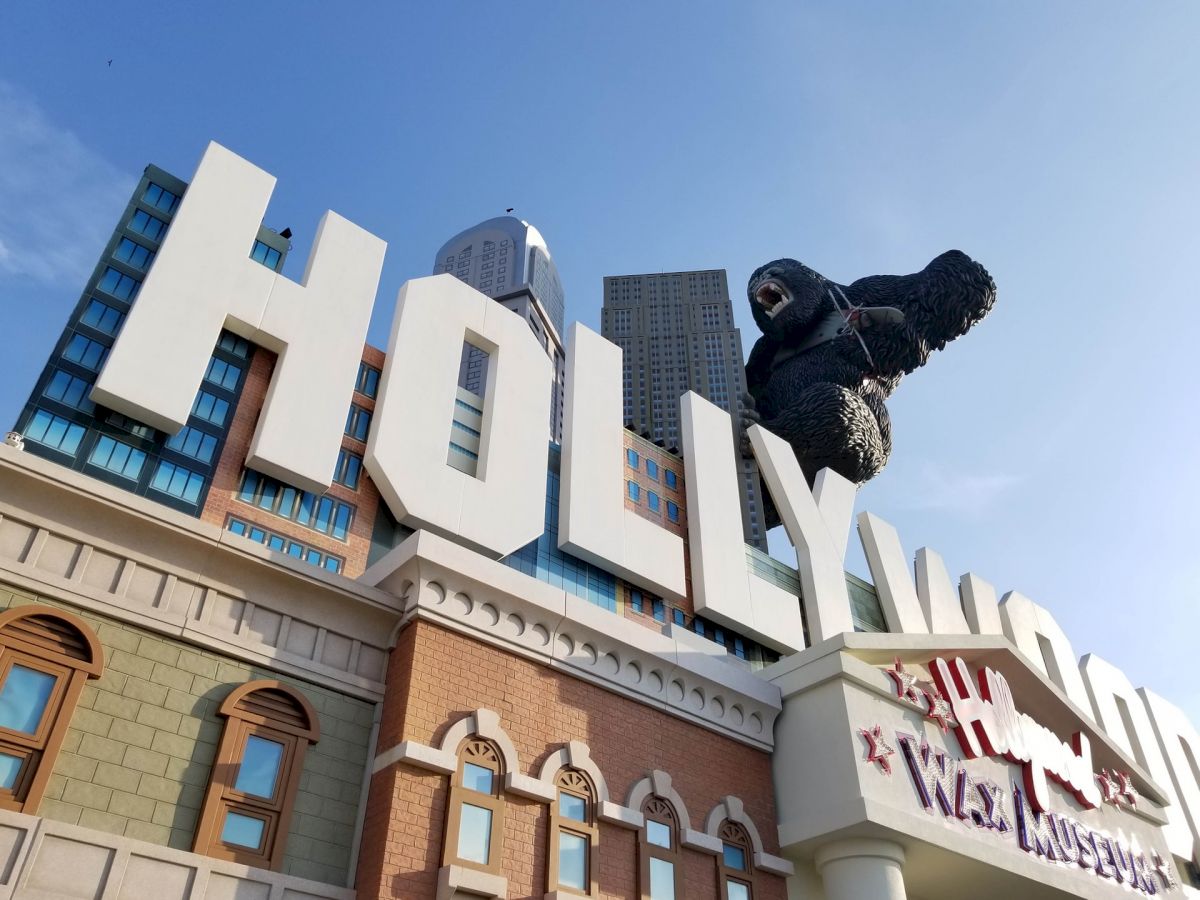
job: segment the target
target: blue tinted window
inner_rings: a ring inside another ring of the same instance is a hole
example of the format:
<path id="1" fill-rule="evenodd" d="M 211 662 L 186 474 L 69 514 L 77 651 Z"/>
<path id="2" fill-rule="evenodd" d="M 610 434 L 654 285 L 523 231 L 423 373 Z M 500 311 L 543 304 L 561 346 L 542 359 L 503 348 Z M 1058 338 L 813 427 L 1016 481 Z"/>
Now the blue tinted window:
<path id="1" fill-rule="evenodd" d="M 745 871 L 746 865 L 744 849 L 726 842 L 723 846 L 723 859 L 725 867 L 740 871 Z"/>
<path id="2" fill-rule="evenodd" d="M 494 773 L 491 769 L 470 763 L 464 763 L 463 776 L 463 788 L 487 794 L 491 794 L 493 790 L 493 783 Z"/>
<path id="3" fill-rule="evenodd" d="M 344 485 L 353 490 L 357 489 L 362 466 L 362 458 L 346 449 L 341 449 L 334 475 L 334 481 Z"/>
<path id="4" fill-rule="evenodd" d="M 246 524 L 240 520 L 231 519 L 228 524 L 228 530 L 233 533 L 239 535 L 245 535 L 246 531 Z"/>
<path id="5" fill-rule="evenodd" d="M 249 345 L 247 341 L 227 331 L 223 331 L 220 336 L 218 343 L 219 348 L 231 353 L 242 358 L 247 358 L 249 355 Z"/>
<path id="6" fill-rule="evenodd" d="M 10 669 L 0 692 L 0 727 L 27 734 L 36 734 L 50 696 L 57 680 L 53 675 L 14 663 Z"/>
<path id="7" fill-rule="evenodd" d="M 236 389 L 242 370 L 237 366 L 214 357 L 210 361 L 204 379 L 231 392 Z"/>
<path id="8" fill-rule="evenodd" d="M 664 471 L 664 476 L 667 487 L 673 490 L 677 489 L 677 477 L 675 472 L 669 468 Z"/>
<path id="9" fill-rule="evenodd" d="M 83 426 L 70 422 L 65 419 L 42 410 L 37 409 L 26 427 L 24 437 L 28 439 L 71 455 L 75 454 L 85 433 Z"/>
<path id="10" fill-rule="evenodd" d="M 490 842 L 492 819 L 492 811 L 469 803 L 463 803 L 460 812 L 458 855 L 461 859 L 486 865 L 490 857 Z"/>
<path id="11" fill-rule="evenodd" d="M 306 548 L 302 545 L 295 542 L 290 542 L 287 548 L 287 554 L 299 559 L 304 558 Z"/>
<path id="12" fill-rule="evenodd" d="M 91 370 L 98 370 L 105 360 L 108 350 L 104 345 L 90 339 L 79 333 L 74 333 L 63 352 L 62 356 L 66 359 Z"/>
<path id="13" fill-rule="evenodd" d="M 143 235 L 152 240 L 159 241 L 166 229 L 166 223 L 159 219 L 150 215 L 141 209 L 135 211 L 128 225 L 130 230 Z"/>
<path id="14" fill-rule="evenodd" d="M 672 618 L 674 623 L 680 626 L 684 626 L 686 623 L 685 613 L 681 610 L 676 608 L 672 610 Z"/>
<path id="15" fill-rule="evenodd" d="M 221 841 L 227 844 L 245 847 L 257 850 L 262 844 L 265 828 L 265 821 L 230 811 L 226 815 L 225 823 L 222 828 Z"/>
<path id="16" fill-rule="evenodd" d="M 223 426 L 228 412 L 229 406 L 228 402 L 203 390 L 199 390 L 192 410 L 192 414 L 217 426 Z"/>
<path id="17" fill-rule="evenodd" d="M 646 474 L 652 479 L 657 481 L 658 479 L 659 468 L 657 463 L 651 459 L 646 459 Z"/>
<path id="18" fill-rule="evenodd" d="M 559 813 L 561 817 L 580 822 L 587 822 L 587 802 L 585 798 L 563 792 L 559 792 Z"/>
<path id="19" fill-rule="evenodd" d="M 631 609 L 636 612 L 641 613 L 643 612 L 643 597 L 641 592 L 637 590 L 632 590 L 630 596 L 630 601 Z"/>
<path id="20" fill-rule="evenodd" d="M 269 268 L 273 270 L 278 271 L 281 255 L 279 251 L 256 239 L 252 248 L 251 258 Z"/>
<path id="21" fill-rule="evenodd" d="M 331 556 L 327 556 L 322 567 L 334 573 L 339 573 L 341 570 L 341 561 L 335 557 Z"/>
<path id="22" fill-rule="evenodd" d="M 360 441 L 366 441 L 369 430 L 371 418 L 371 413 L 355 404 L 351 404 L 347 419 L 345 431 L 348 436 Z"/>
<path id="23" fill-rule="evenodd" d="M 217 444 L 217 438 L 197 428 L 186 426 L 166 442 L 166 447 L 177 452 L 206 463 L 211 463 Z"/>
<path id="24" fill-rule="evenodd" d="M 635 481 L 627 481 L 627 491 L 629 499 L 636 503 L 639 502 L 640 496 L 640 487 Z"/>
<path id="25" fill-rule="evenodd" d="M 246 739 L 246 749 L 241 756 L 241 763 L 238 769 L 238 780 L 234 781 L 234 790 L 260 797 L 270 798 L 275 796 L 275 783 L 280 775 L 280 767 L 283 760 L 283 743 L 252 735 Z"/>
<path id="26" fill-rule="evenodd" d="M 77 378 L 62 370 L 56 370 L 52 376 L 44 391 L 45 396 L 85 412 L 91 413 L 94 409 L 94 404 L 87 399 L 88 392 L 92 386 L 91 382 Z"/>
<path id="27" fill-rule="evenodd" d="M 145 270 L 153 260 L 155 255 L 153 251 L 127 238 L 122 237 L 113 255 L 116 259 L 126 263 L 134 268 Z"/>
<path id="28" fill-rule="evenodd" d="M 95 445 L 88 461 L 119 476 L 135 480 L 139 477 L 147 455 L 142 451 L 102 434 Z"/>
<path id="29" fill-rule="evenodd" d="M 661 622 L 665 621 L 665 606 L 662 600 L 654 599 L 652 605 L 652 614 L 654 619 Z"/>
<path id="30" fill-rule="evenodd" d="M 364 363 L 360 364 L 355 390 L 371 398 L 375 398 L 377 394 L 379 380 L 381 371 Z"/>
<path id="31" fill-rule="evenodd" d="M 95 298 L 91 298 L 87 307 L 81 319 L 81 323 L 114 336 L 119 329 L 124 317 L 123 313 Z"/>
<path id="32" fill-rule="evenodd" d="M 173 213 L 179 204 L 179 196 L 152 182 L 150 182 L 143 196 L 143 202 L 157 209 L 169 214 Z"/>
<path id="33" fill-rule="evenodd" d="M 559 885 L 581 891 L 586 890 L 587 850 L 588 842 L 583 836 L 565 831 L 559 831 L 558 881 Z"/>
<path id="34" fill-rule="evenodd" d="M 13 790 L 24 761 L 22 758 L 5 753 L 0 753 L 0 788 Z"/>
<path id="35" fill-rule="evenodd" d="M 121 300 L 131 301 L 136 294 L 140 282 L 130 276 L 126 275 L 111 267 L 107 267 L 98 284 L 99 289 Z"/>
<path id="36" fill-rule="evenodd" d="M 667 501 L 667 511 L 668 517 L 671 522 L 678 523 L 679 521 L 679 508 L 677 504 L 672 501 Z"/>
<path id="37" fill-rule="evenodd" d="M 333 536 L 341 540 L 346 540 L 348 535 L 348 530 L 351 520 L 351 507 L 344 504 L 337 504 L 337 508 L 334 520 L 332 532 Z"/>
<path id="38" fill-rule="evenodd" d="M 658 512 L 660 508 L 660 498 L 654 491 L 647 491 L 647 501 L 648 509 L 652 512 Z"/>
<path id="39" fill-rule="evenodd" d="M 267 542 L 267 545 L 270 549 L 281 552 L 285 549 L 286 541 L 282 536 L 276 535 L 269 535 Z"/>
<path id="40" fill-rule="evenodd" d="M 206 481 L 201 475 L 174 464 L 163 461 L 158 466 L 150 487 L 193 504 L 197 501 Z"/>
<path id="41" fill-rule="evenodd" d="M 626 456 L 627 466 L 636 470 L 639 468 L 639 455 L 634 449 L 626 449 Z"/>

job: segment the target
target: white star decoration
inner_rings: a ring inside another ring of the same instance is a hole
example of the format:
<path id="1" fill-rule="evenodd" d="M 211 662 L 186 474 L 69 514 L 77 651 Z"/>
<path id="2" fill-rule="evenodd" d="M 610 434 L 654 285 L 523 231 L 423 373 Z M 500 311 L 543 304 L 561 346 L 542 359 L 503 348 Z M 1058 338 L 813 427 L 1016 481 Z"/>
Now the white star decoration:
<path id="1" fill-rule="evenodd" d="M 1138 793 L 1133 785 L 1130 773 L 1117 771 L 1114 769 L 1104 769 L 1097 774 L 1096 779 L 1101 791 L 1103 801 L 1118 807 L 1123 803 L 1131 809 L 1137 807 Z"/>
<path id="2" fill-rule="evenodd" d="M 958 723 L 953 715 L 951 705 L 936 687 L 932 690 L 925 690 L 924 694 L 928 707 L 926 717 L 936 722 L 944 733 L 948 732 L 951 727 L 956 727 Z"/>
<path id="3" fill-rule="evenodd" d="M 1165 860 L 1156 849 L 1152 854 L 1154 866 L 1154 871 L 1161 881 L 1164 890 L 1169 890 L 1177 887 L 1177 883 L 1174 872 L 1174 867 L 1169 859 Z"/>
<path id="4" fill-rule="evenodd" d="M 881 726 L 876 725 L 871 729 L 859 729 L 860 734 L 866 739 L 868 746 L 867 756 L 865 761 L 879 763 L 885 774 L 890 775 L 892 771 L 889 757 L 895 754 L 896 750 L 888 744 L 884 738 Z"/>
<path id="5" fill-rule="evenodd" d="M 904 670 L 901 660 L 896 658 L 892 669 L 887 670 L 887 674 L 891 677 L 895 685 L 898 698 L 916 705 L 921 705 L 921 692 L 917 685 L 917 680 L 916 676 Z"/>
<path id="6" fill-rule="evenodd" d="M 1138 796 L 1137 792 L 1132 783 L 1130 774 L 1126 772 L 1114 772 L 1117 779 L 1117 792 L 1119 799 L 1123 800 L 1131 808 L 1136 808 Z"/>

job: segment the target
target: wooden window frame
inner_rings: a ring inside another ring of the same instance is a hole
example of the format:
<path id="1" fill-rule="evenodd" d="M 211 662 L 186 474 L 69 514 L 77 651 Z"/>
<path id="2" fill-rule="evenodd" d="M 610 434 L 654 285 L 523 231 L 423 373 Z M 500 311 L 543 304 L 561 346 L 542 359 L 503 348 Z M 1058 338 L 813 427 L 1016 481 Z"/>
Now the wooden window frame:
<path id="1" fill-rule="evenodd" d="M 193 851 L 215 858 L 277 871 L 281 869 L 297 790 L 308 746 L 317 742 L 320 736 L 318 717 L 309 700 L 296 689 L 277 680 L 257 680 L 236 687 L 226 698 L 217 713 L 226 720 L 202 807 L 193 846 Z M 266 798 L 236 790 L 235 784 L 251 735 L 281 744 L 283 748 L 272 796 Z M 229 811 L 264 821 L 262 844 L 256 849 L 225 843 L 220 836 Z M 293 703 L 292 715 L 296 721 L 273 717 L 244 708 L 243 702 L 257 693 L 267 691 L 282 694 Z"/>
<path id="2" fill-rule="evenodd" d="M 80 617 L 52 607 L 30 604 L 0 612 L 0 687 L 2 691 L 14 664 L 53 676 L 55 681 L 34 734 L 0 727 L 0 753 L 23 759 L 12 789 L 0 789 L 0 809 L 32 814 L 36 811 L 43 797 L 77 703 L 87 680 L 100 677 L 103 670 L 103 649 L 91 628 Z M 74 632 L 80 656 L 69 652 L 39 623 L 21 624 L 24 619 L 56 620 L 58 630 L 65 626 Z"/>
<path id="3" fill-rule="evenodd" d="M 503 757 L 498 746 L 489 740 L 473 736 L 465 740 L 458 750 L 458 765 L 451 779 L 449 801 L 443 844 L 443 865 L 457 865 L 501 876 L 502 848 L 505 803 L 502 790 L 504 775 Z M 458 854 L 462 807 L 464 802 L 491 811 L 491 828 L 489 836 L 489 858 L 486 864 L 460 858 Z M 463 786 L 463 778 L 466 762 L 493 771 L 492 791 L 489 795 Z"/>
<path id="4" fill-rule="evenodd" d="M 749 892 L 749 900 L 753 900 L 756 895 L 753 862 L 753 846 L 748 834 L 742 826 L 726 818 L 722 823 L 718 831 L 718 836 L 722 843 L 722 852 L 717 858 L 717 862 L 721 900 L 729 900 L 728 883 L 734 881 L 745 885 Z M 745 863 L 745 870 L 734 869 L 725 865 L 724 848 L 727 843 L 742 850 Z"/>
<path id="5" fill-rule="evenodd" d="M 550 814 L 550 843 L 548 857 L 547 890 L 588 897 L 598 896 L 598 854 L 599 832 L 596 820 L 597 792 L 591 778 L 581 770 L 567 767 L 560 770 L 555 779 L 556 791 Z M 585 888 L 582 892 L 578 888 L 559 885 L 559 867 L 560 837 L 563 830 L 586 840 L 584 881 Z M 585 800 L 585 816 L 584 821 L 563 817 L 560 812 L 559 799 L 562 794 Z"/>
<path id="6" fill-rule="evenodd" d="M 639 832 L 639 897 L 643 900 L 652 900 L 650 873 L 651 859 L 656 858 L 669 862 L 673 865 L 675 897 L 684 897 L 684 871 L 678 815 L 670 801 L 657 795 L 651 795 L 643 802 L 641 811 L 647 823 L 652 821 L 668 826 L 671 834 L 671 847 L 667 849 L 648 841 L 648 828 L 644 826 Z"/>

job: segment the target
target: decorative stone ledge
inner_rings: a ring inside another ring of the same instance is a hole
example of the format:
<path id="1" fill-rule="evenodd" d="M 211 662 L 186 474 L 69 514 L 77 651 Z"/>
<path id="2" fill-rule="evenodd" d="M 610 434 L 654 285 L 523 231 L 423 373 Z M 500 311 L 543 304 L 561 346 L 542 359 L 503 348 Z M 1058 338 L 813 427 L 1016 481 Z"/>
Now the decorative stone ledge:
<path id="1" fill-rule="evenodd" d="M 507 898 L 507 879 L 500 876 L 457 865 L 450 865 L 440 868 L 438 875 L 437 900 L 476 900 L 476 898 L 493 898 L 500 900 Z"/>
<path id="2" fill-rule="evenodd" d="M 395 595 L 403 601 L 405 619 L 421 618 L 542 663 L 763 750 L 772 749 L 773 727 L 781 707 L 780 690 L 740 666 L 669 636 L 625 620 L 604 609 L 423 530 L 415 533 L 366 572 L 359 580 Z"/>
<path id="3" fill-rule="evenodd" d="M 131 494 L 26 453 L 0 445 L 0 579 L 19 588 L 221 652 L 243 661 L 299 676 L 373 702 L 382 698 L 388 649 L 385 638 L 401 611 L 395 599 Z"/>

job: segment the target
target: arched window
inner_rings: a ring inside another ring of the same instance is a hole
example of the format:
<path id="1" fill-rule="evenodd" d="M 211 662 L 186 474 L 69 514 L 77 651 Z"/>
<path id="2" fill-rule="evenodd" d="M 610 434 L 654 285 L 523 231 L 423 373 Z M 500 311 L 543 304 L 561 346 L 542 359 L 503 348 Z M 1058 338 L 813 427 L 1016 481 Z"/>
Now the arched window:
<path id="1" fill-rule="evenodd" d="M 721 825 L 719 835 L 722 842 L 722 853 L 718 860 L 718 866 L 722 900 L 753 900 L 753 852 L 750 838 L 742 826 L 727 819 Z"/>
<path id="2" fill-rule="evenodd" d="M 449 813 L 447 817 L 443 856 L 443 865 L 462 865 L 496 874 L 500 873 L 504 804 L 500 789 L 504 774 L 500 752 L 491 741 L 472 736 L 460 747 L 458 767 L 451 781 Z"/>
<path id="3" fill-rule="evenodd" d="M 73 712 L 86 680 L 101 676 L 104 655 L 95 634 L 81 619 L 68 613 L 40 605 L 26 605 L 0 613 L 0 808 L 34 813 L 44 793 Z"/>
<path id="4" fill-rule="evenodd" d="M 557 795 L 551 810 L 548 889 L 570 891 L 589 896 L 595 895 L 595 879 L 598 832 L 595 818 L 596 810 L 596 790 L 587 774 L 578 769 L 563 768 L 555 779 Z"/>
<path id="5" fill-rule="evenodd" d="M 308 745 L 319 740 L 319 724 L 313 706 L 298 690 L 275 680 L 259 680 L 234 688 L 217 712 L 227 720 L 216 755 L 195 838 L 194 851 L 243 864 L 278 870 L 281 866 L 295 797 Z"/>
<path id="6" fill-rule="evenodd" d="M 659 796 L 651 795 L 644 802 L 641 810 L 645 818 L 645 826 L 639 837 L 639 849 L 640 893 L 642 900 L 676 900 L 685 896 L 683 885 L 683 871 L 679 841 L 679 820 L 674 808 L 670 802 Z"/>

